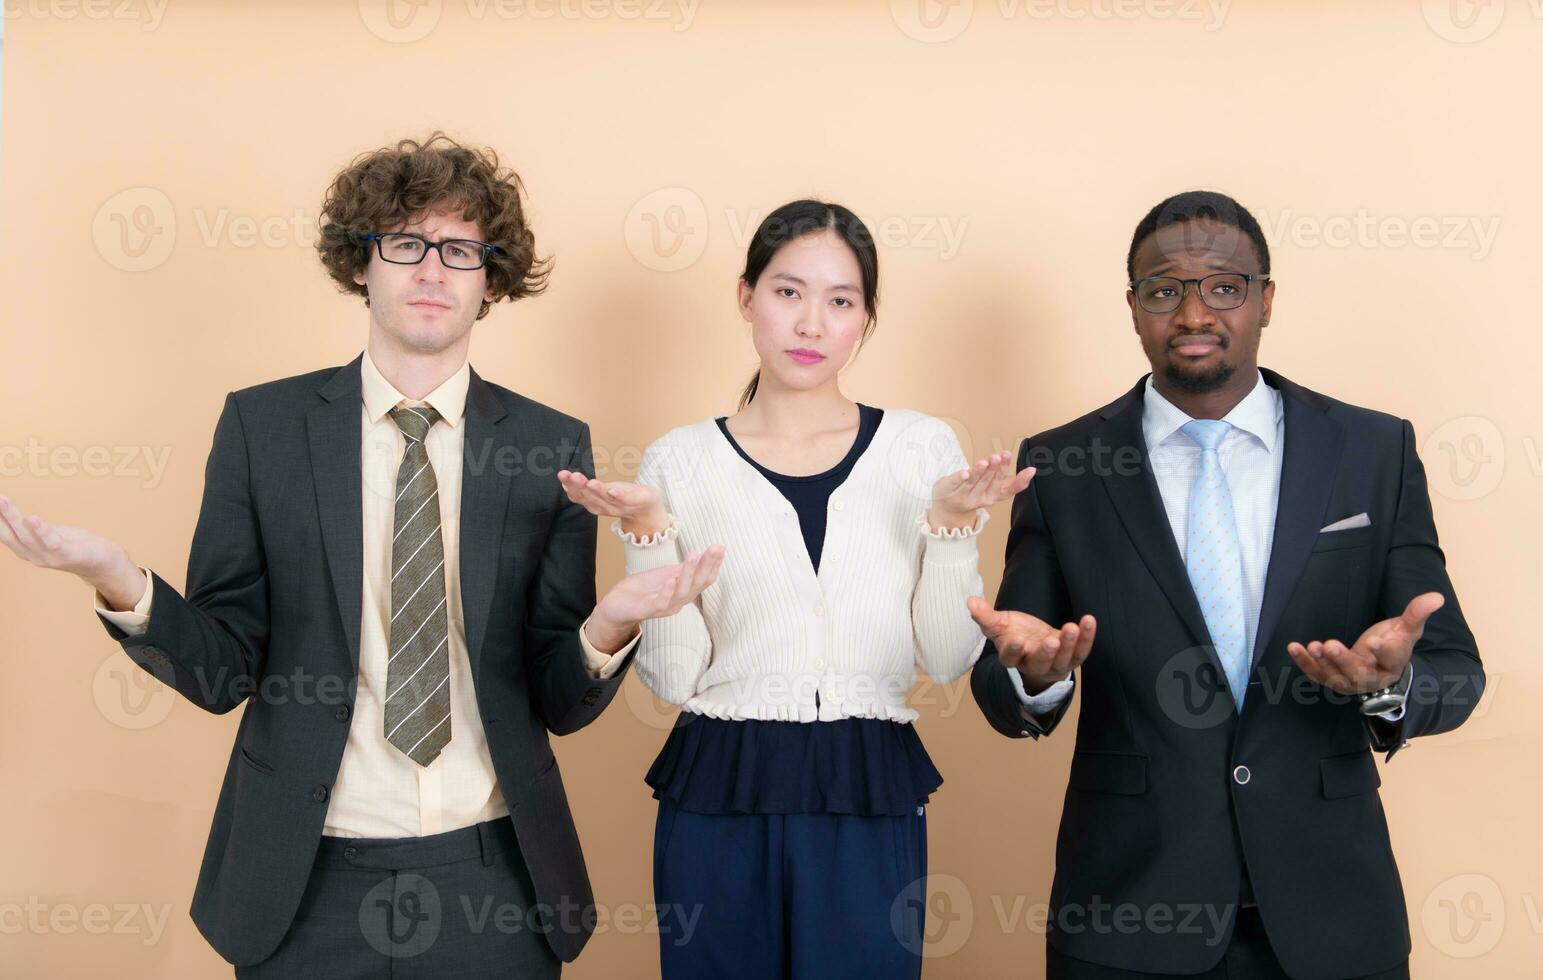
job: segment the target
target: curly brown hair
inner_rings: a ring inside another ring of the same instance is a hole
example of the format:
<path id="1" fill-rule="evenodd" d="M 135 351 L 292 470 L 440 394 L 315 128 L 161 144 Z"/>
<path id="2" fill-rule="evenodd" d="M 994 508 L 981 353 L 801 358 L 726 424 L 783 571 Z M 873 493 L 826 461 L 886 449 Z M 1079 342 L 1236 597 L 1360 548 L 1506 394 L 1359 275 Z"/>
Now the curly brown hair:
<path id="1" fill-rule="evenodd" d="M 501 168 L 494 150 L 465 147 L 438 130 L 422 143 L 409 139 L 362 154 L 334 178 L 323 200 L 317 249 L 325 269 L 342 291 L 362 296 L 369 305 L 367 290 L 353 279 L 368 263 L 374 245 L 361 239 L 364 233 L 395 229 L 434 209 L 458 211 L 464 220 L 478 223 L 488 243 L 499 246 L 486 263 L 487 284 L 496 302 L 536 295 L 545 290 L 552 262 L 536 257 L 533 236 L 524 214 L 522 181 L 512 169 Z M 475 318 L 482 319 L 492 306 L 484 299 Z"/>

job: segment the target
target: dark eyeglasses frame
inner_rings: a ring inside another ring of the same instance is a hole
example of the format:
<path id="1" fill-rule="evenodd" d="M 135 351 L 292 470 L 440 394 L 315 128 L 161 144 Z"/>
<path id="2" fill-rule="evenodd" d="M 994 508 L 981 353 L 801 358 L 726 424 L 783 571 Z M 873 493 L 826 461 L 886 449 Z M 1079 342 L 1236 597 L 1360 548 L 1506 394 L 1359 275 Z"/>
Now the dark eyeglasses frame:
<path id="1" fill-rule="evenodd" d="M 462 239 L 449 239 L 439 242 L 431 241 L 419 235 L 403 232 L 367 233 L 360 236 L 362 241 L 375 243 L 377 252 L 382 260 L 394 264 L 412 265 L 421 264 L 430 249 L 438 251 L 441 264 L 446 268 L 458 271 L 473 271 L 484 267 L 489 256 L 502 251 L 498 246 L 474 240 Z M 389 236 L 401 236 L 418 240 L 426 246 L 416 259 L 409 261 L 387 257 L 384 253 L 383 240 Z M 445 261 L 445 255 L 441 247 L 448 244 L 457 244 L 476 247 L 480 256 L 479 264 L 469 268 L 453 265 Z"/>
<path id="2" fill-rule="evenodd" d="M 1173 276 L 1151 276 L 1129 282 L 1128 286 L 1136 296 L 1139 305 L 1147 312 L 1157 314 L 1172 313 L 1182 305 L 1184 296 L 1189 286 L 1193 284 L 1204 305 L 1213 310 L 1224 311 L 1241 307 L 1247 301 L 1250 282 L 1268 282 L 1271 276 L 1263 274 L 1252 274 L 1229 272 L 1219 272 L 1197 279 L 1183 279 Z M 1152 310 L 1141 302 L 1140 284 L 1155 280 L 1171 280 L 1181 282 L 1181 293 L 1173 309 L 1165 310 Z M 1234 307 L 1216 307 L 1208 301 L 1202 285 L 1205 281 L 1222 276 L 1244 279 L 1244 295 Z"/>

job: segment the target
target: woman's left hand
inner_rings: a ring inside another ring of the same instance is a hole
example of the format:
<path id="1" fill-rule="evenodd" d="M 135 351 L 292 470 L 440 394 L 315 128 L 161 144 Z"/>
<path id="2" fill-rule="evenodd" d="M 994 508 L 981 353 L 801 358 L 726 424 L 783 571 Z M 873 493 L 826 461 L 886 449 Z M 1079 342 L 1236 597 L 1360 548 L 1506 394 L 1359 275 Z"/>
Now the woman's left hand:
<path id="1" fill-rule="evenodd" d="M 1009 452 L 1001 452 L 979 461 L 972 467 L 944 475 L 934 484 L 932 505 L 927 514 L 928 523 L 935 530 L 975 526 L 977 508 L 986 507 L 1013 496 L 1027 488 L 1036 471 L 1036 467 L 1027 467 L 1014 475 L 1013 468 L 1014 456 Z"/>

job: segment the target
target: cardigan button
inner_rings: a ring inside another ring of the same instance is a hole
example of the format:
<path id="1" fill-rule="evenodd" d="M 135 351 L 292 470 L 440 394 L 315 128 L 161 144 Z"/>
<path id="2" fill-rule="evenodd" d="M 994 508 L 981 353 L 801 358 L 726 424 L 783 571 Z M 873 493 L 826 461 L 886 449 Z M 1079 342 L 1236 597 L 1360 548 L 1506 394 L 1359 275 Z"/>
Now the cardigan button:
<path id="1" fill-rule="evenodd" d="M 814 613 L 818 616 L 823 616 L 825 612 L 825 607 L 822 601 L 814 605 Z"/>

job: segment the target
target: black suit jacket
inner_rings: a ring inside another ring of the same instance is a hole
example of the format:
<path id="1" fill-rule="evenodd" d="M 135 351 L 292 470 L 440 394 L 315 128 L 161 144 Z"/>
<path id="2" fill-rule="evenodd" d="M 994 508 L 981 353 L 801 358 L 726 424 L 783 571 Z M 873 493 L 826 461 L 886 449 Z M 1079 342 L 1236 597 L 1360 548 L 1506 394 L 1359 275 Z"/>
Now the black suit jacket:
<path id="1" fill-rule="evenodd" d="M 227 396 L 208 460 L 202 506 L 190 552 L 185 599 L 156 575 L 148 630 L 133 638 L 106 623 L 129 657 L 202 708 L 221 714 L 247 702 L 226 770 L 191 907 L 193 920 L 216 950 L 238 966 L 262 961 L 276 948 L 291 922 L 307 882 L 347 736 L 357 683 L 362 597 L 361 358 L 347 365 L 249 388 Z M 572 961 L 591 934 L 593 895 L 548 733 L 573 733 L 597 718 L 620 686 L 630 663 L 602 682 L 586 672 L 577 631 L 594 606 L 596 519 L 565 496 L 554 474 L 562 468 L 594 473 L 588 425 L 480 378 L 472 371 L 467 396 L 459 546 L 466 639 L 478 705 L 497 778 L 540 904 L 552 910 L 546 939 L 559 958 Z"/>
<path id="2" fill-rule="evenodd" d="M 1251 675 L 1242 713 L 1237 712 L 1149 468 L 1141 421 L 1145 378 L 1120 400 L 1077 420 L 1024 441 L 1017 464 L 1040 467 L 1031 487 L 1015 500 L 998 608 L 1025 611 L 1055 625 L 1092 612 L 1100 622 L 1093 650 L 1080 671 L 1081 712 L 1057 845 L 1048 940 L 1070 956 L 1124 969 L 1198 973 L 1218 962 L 1230 937 L 1245 864 L 1266 929 L 1283 965 L 1294 978 L 1344 977 L 1388 969 L 1407 958 L 1410 946 L 1404 897 L 1377 788 L 1381 781 L 1371 747 L 1394 753 L 1413 737 L 1450 730 L 1463 723 L 1482 693 L 1484 678 L 1478 652 L 1447 575 L 1412 429 L 1406 420 L 1335 401 L 1264 370 L 1265 381 L 1283 395 L 1285 437 L 1279 502 Z M 1372 623 L 1399 614 L 1411 598 L 1428 590 L 1443 593 L 1446 604 L 1431 617 L 1413 655 L 1415 680 L 1400 724 L 1367 723 L 1355 703 L 1320 688 L 1297 669 L 1286 652 L 1287 642 L 1336 638 L 1350 645 Z M 972 690 L 988 721 L 1006 736 L 1036 738 L 1055 729 L 1067 704 L 1041 727 L 1028 722 L 994 647 L 988 643 L 972 674 Z M 1321 533 L 1320 528 L 1365 511 L 1368 527 Z"/>

